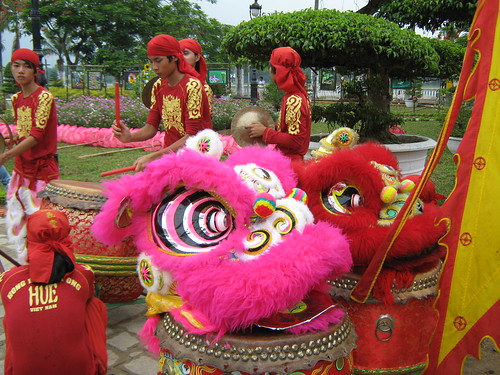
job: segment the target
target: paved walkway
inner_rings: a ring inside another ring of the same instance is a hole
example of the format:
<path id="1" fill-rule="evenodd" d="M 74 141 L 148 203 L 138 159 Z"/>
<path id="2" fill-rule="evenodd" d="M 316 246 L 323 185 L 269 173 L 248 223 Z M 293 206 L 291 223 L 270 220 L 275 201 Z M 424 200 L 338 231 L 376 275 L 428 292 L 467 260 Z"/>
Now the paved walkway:
<path id="1" fill-rule="evenodd" d="M 145 321 L 144 315 L 146 308 L 143 297 L 134 303 L 126 304 L 107 304 L 108 316 L 107 341 L 108 357 L 108 375 L 145 375 L 149 374 L 153 375 L 157 374 L 158 364 L 156 358 L 147 352 L 143 347 L 138 339 L 137 334 Z M 5 353 L 5 337 L 3 327 L 4 308 L 0 302 L 0 374 L 3 374 L 3 370 Z M 5 227 L 5 219 L 0 217 L 0 249 L 14 257 L 14 251 L 7 241 Z M 2 257 L 0 257 L 2 264 L 6 270 L 12 267 L 10 263 Z"/>

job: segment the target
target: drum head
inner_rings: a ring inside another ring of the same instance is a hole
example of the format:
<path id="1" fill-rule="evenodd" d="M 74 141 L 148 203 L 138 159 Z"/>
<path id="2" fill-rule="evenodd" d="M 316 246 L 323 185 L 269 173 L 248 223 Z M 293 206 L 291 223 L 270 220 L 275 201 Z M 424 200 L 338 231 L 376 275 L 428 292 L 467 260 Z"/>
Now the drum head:
<path id="1" fill-rule="evenodd" d="M 143 89 L 141 97 L 143 103 L 147 108 L 151 108 L 152 98 L 152 89 L 157 80 L 161 77 L 157 76 L 148 81 Z"/>
<path id="2" fill-rule="evenodd" d="M 76 208 L 85 210 L 94 209 L 100 209 L 106 200 L 106 199 L 102 193 L 102 185 L 97 183 L 67 180 L 52 180 L 46 185 L 45 189 L 38 193 L 38 197 L 47 199 L 53 203 L 59 204 L 68 208 Z"/>
<path id="3" fill-rule="evenodd" d="M 255 121 L 261 122 L 265 126 L 269 128 L 274 128 L 274 121 L 270 113 L 262 108 L 257 106 L 249 106 L 238 111 L 233 118 L 231 125 L 231 133 L 236 142 L 242 147 L 257 144 L 265 145 L 261 137 L 251 138 L 248 133 L 247 129 L 244 127 Z"/>

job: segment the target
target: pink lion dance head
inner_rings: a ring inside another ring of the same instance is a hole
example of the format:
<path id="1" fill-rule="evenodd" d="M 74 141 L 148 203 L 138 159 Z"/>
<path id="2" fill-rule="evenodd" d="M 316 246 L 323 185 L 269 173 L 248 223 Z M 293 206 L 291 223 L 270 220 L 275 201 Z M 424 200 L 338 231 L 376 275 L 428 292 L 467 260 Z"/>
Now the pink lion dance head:
<path id="1" fill-rule="evenodd" d="M 306 204 L 306 195 L 296 187 L 296 179 L 289 160 L 277 151 L 259 147 L 247 147 L 233 154 L 223 162 L 190 149 L 185 149 L 176 154 L 169 154 L 149 164 L 144 172 L 124 176 L 105 184 L 108 200 L 95 220 L 93 232 L 98 239 L 112 245 L 131 235 L 141 253 L 138 263 L 139 278 L 148 292 L 148 317 L 168 311 L 191 332 L 220 334 L 246 328 L 285 309 L 290 308 L 303 299 L 313 290 L 324 290 L 323 280 L 339 277 L 350 269 L 352 263 L 346 240 L 338 229 L 325 222 L 314 223 L 313 217 Z M 327 324 L 336 322 L 344 313 L 334 309 Z M 203 149 L 214 146 L 215 141 L 203 140 Z M 320 325 L 310 325 L 311 329 L 321 329 Z"/>

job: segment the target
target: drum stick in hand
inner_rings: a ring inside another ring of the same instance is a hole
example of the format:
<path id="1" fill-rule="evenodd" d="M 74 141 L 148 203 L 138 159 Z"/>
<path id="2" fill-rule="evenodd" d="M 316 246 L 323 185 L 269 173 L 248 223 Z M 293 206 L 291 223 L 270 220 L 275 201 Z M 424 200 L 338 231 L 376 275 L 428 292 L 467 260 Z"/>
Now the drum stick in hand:
<path id="1" fill-rule="evenodd" d="M 119 174 L 128 172 L 133 171 L 135 170 L 135 166 L 128 166 L 130 167 L 126 167 L 118 169 L 105 172 L 101 173 L 101 177 L 104 177 Z"/>

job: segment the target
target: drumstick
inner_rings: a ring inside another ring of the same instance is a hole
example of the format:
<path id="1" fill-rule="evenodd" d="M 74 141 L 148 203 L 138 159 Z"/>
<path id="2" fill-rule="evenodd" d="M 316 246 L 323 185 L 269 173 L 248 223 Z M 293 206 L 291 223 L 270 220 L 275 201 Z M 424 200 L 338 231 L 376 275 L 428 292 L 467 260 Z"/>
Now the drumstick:
<path id="1" fill-rule="evenodd" d="M 126 148 L 121 148 L 117 150 L 108 151 L 104 152 L 97 153 L 84 155 L 78 156 L 78 159 L 80 159 L 97 156 L 115 153 L 122 152 L 130 151 L 135 150 L 144 149 L 151 146 L 138 146 L 140 147 Z"/>
<path id="2" fill-rule="evenodd" d="M 2 256 L 9 261 L 14 265 L 18 267 L 22 265 L 19 263 L 2 250 L 0 248 L 0 255 Z"/>
<path id="3" fill-rule="evenodd" d="M 121 127 L 120 123 L 121 119 L 120 110 L 120 86 L 118 82 L 115 82 L 115 115 L 116 123 L 117 127 Z"/>
<path id="4" fill-rule="evenodd" d="M 119 174 L 127 172 L 134 171 L 135 170 L 135 166 L 128 166 L 130 167 L 126 167 L 118 169 L 105 172 L 101 173 L 101 177 L 104 177 L 112 175 Z"/>
<path id="5" fill-rule="evenodd" d="M 81 146 L 90 145 L 95 143 L 98 141 L 93 141 L 84 143 L 77 144 L 67 145 L 59 147 L 58 146 L 58 150 L 62 149 L 75 147 L 77 146 Z"/>

